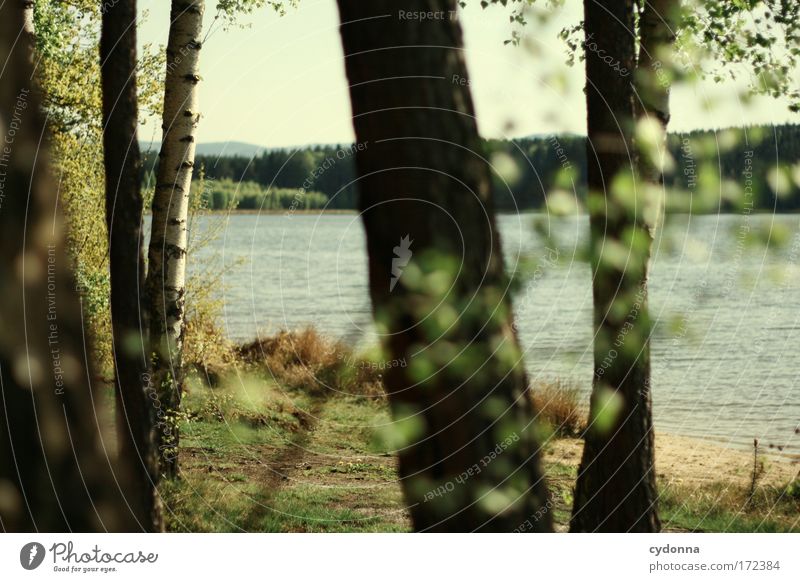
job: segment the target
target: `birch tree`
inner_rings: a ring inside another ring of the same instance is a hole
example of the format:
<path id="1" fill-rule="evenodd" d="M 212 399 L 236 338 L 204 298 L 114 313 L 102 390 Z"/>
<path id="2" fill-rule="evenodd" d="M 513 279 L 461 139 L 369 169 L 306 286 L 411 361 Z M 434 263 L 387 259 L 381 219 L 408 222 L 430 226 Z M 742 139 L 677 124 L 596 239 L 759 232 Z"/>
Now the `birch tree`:
<path id="1" fill-rule="evenodd" d="M 151 237 L 148 250 L 148 267 L 145 290 L 150 313 L 150 346 L 153 372 L 152 379 L 156 386 L 161 413 L 157 421 L 156 438 L 161 472 L 170 477 L 178 475 L 178 452 L 179 434 L 175 418 L 180 406 L 183 377 L 183 346 L 187 293 L 186 281 L 189 198 L 195 158 L 196 131 L 200 120 L 198 85 L 200 81 L 199 58 L 203 40 L 204 0 L 171 0 L 171 20 L 166 51 L 166 70 L 162 126 L 163 132 L 152 209 Z M 223 30 L 233 26 L 239 15 L 247 14 L 268 5 L 283 16 L 286 6 L 295 6 L 296 1 L 279 2 L 267 0 L 217 0 L 214 20 L 221 20 Z"/>
<path id="2" fill-rule="evenodd" d="M 674 51 L 680 13 L 680 0 L 642 0 L 638 26 L 639 49 L 634 72 L 636 135 L 635 144 L 642 199 L 646 206 L 648 243 L 645 279 L 647 281 L 656 231 L 662 222 L 666 199 L 663 170 L 668 165 L 670 156 L 667 146 L 667 131 L 670 118 L 670 91 L 675 68 Z"/>
<path id="3" fill-rule="evenodd" d="M 34 0 L 20 0 L 22 5 L 23 13 L 23 22 L 24 20 L 23 28 L 24 32 L 30 35 L 34 35 Z"/>
<path id="4" fill-rule="evenodd" d="M 166 51 L 166 70 L 162 129 L 163 133 L 152 210 L 151 238 L 149 243 L 146 288 L 147 300 L 150 310 L 150 348 L 152 359 L 152 377 L 162 411 L 156 431 L 161 472 L 170 477 L 176 476 L 178 471 L 177 451 L 179 436 L 174 415 L 180 405 L 182 385 L 182 351 L 185 309 L 188 213 L 190 189 L 194 163 L 196 131 L 200 118 L 198 93 L 201 38 L 205 5 L 204 0 L 173 0 L 171 6 L 169 35 Z"/>

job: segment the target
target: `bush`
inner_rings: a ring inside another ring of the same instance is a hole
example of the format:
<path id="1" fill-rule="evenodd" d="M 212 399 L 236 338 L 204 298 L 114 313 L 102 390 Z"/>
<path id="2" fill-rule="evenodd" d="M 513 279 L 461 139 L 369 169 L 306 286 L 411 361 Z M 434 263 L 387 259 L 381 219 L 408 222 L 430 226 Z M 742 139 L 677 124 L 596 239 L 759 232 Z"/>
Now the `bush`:
<path id="1" fill-rule="evenodd" d="M 586 415 L 580 389 L 576 385 L 556 379 L 541 382 L 530 389 L 533 404 L 538 414 L 538 420 L 548 423 L 556 436 L 579 436 L 585 428 L 585 422 Z"/>
<path id="2" fill-rule="evenodd" d="M 274 336 L 260 339 L 238 347 L 238 355 L 246 362 L 258 365 L 265 365 L 275 380 L 290 388 L 301 390 L 318 395 L 330 396 L 336 394 L 374 396 L 383 396 L 382 376 L 377 366 L 365 358 L 356 356 L 351 348 L 343 343 L 323 337 L 311 327 L 296 331 L 282 331 Z"/>
<path id="3" fill-rule="evenodd" d="M 186 282 L 185 319 L 183 358 L 184 369 L 195 369 L 209 386 L 217 386 L 229 367 L 235 365 L 236 355 L 234 346 L 227 337 L 221 323 L 221 317 L 223 310 L 224 274 L 239 262 L 225 265 L 220 252 L 210 246 L 223 234 L 226 224 L 224 215 L 207 220 L 203 228 L 197 228 L 196 219 L 199 214 L 209 209 L 208 199 L 202 195 L 208 192 L 207 185 L 212 182 L 205 180 L 201 170 L 200 178 L 193 183 L 190 200 L 188 232 L 188 261 L 197 262 Z"/>
<path id="4" fill-rule="evenodd" d="M 797 477 L 785 487 L 785 495 L 790 498 L 795 500 L 800 501 L 800 476 Z"/>
<path id="5" fill-rule="evenodd" d="M 191 303 L 187 313 L 183 352 L 184 368 L 188 370 L 195 369 L 209 386 L 217 386 L 229 367 L 234 365 L 236 357 L 234 346 L 226 337 L 224 331 L 219 323 L 219 309 L 216 303 L 203 299 Z"/>
<path id="6" fill-rule="evenodd" d="M 84 315 L 91 338 L 91 349 L 96 373 L 104 380 L 113 379 L 114 373 L 113 345 L 110 312 L 110 278 L 107 270 L 100 270 L 92 268 L 85 269 L 83 263 L 76 263 L 75 273 L 76 281 L 76 286 L 81 296 Z"/>

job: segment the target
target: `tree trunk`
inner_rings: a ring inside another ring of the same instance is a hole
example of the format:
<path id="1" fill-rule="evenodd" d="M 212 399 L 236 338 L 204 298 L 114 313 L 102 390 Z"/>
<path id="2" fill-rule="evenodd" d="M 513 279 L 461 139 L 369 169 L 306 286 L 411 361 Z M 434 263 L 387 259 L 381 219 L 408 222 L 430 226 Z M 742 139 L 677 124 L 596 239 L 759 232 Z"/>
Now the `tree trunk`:
<path id="1" fill-rule="evenodd" d="M 637 118 L 640 119 L 644 116 L 653 116 L 666 130 L 670 117 L 669 97 L 670 93 L 670 79 L 669 74 L 673 64 L 672 53 L 674 48 L 680 0 L 642 0 L 643 6 L 639 22 L 639 49 L 636 70 L 635 87 L 637 95 Z"/>
<path id="2" fill-rule="evenodd" d="M 124 531 L 135 527 L 126 511 L 102 434 L 104 402 L 103 391 L 88 382 L 94 376 L 82 325 L 81 306 L 67 256 L 57 188 L 49 173 L 45 131 L 27 43 L 15 42 L 23 26 L 23 11 L 20 2 L 0 2 L 0 62 L 4 63 L 0 95 L 0 231 L 0 326 L 0 529 L 7 531 Z"/>
<path id="3" fill-rule="evenodd" d="M 647 310 L 646 268 L 651 241 L 645 217 L 645 201 L 634 180 L 636 162 L 631 135 L 634 112 L 632 79 L 620 71 L 634 71 L 635 46 L 633 0 L 621 0 L 601 3 L 594 0 L 584 0 L 588 127 L 587 154 L 595 332 L 594 373 L 590 420 L 575 491 L 571 531 L 652 532 L 661 529 L 657 514 L 650 390 L 649 321 Z M 617 71 L 607 63 L 608 56 L 620 61 L 621 69 Z"/>
<path id="4" fill-rule="evenodd" d="M 366 232 L 371 300 L 386 354 L 399 365 L 390 366 L 384 378 L 395 423 L 402 483 L 416 531 L 550 531 L 550 505 L 540 465 L 540 451 L 521 353 L 513 325 L 508 279 L 505 274 L 490 192 L 490 172 L 477 131 L 454 0 L 407 0 L 399 4 L 391 1 L 339 0 L 341 31 L 355 127 L 360 208 Z M 403 16 L 420 12 L 437 14 L 440 18 L 420 21 Z"/>
<path id="5" fill-rule="evenodd" d="M 34 26 L 34 0 L 18 0 L 22 3 L 23 17 L 23 31 L 32 37 L 35 31 Z"/>
<path id="6" fill-rule="evenodd" d="M 183 343 L 186 281 L 187 224 L 190 188 L 195 154 L 195 135 L 200 116 L 198 108 L 199 58 L 204 7 L 204 0 L 172 0 L 168 41 L 163 120 L 163 133 L 152 212 L 152 225 L 148 256 L 149 263 L 146 290 L 150 310 L 151 350 L 153 361 L 153 379 L 162 409 L 156 432 L 161 472 L 170 478 L 178 475 L 177 451 L 179 436 L 173 415 L 180 407 L 182 384 L 182 347 Z"/>
<path id="7" fill-rule="evenodd" d="M 670 77 L 673 64 L 673 52 L 680 6 L 679 0 L 642 0 L 643 6 L 639 21 L 639 47 L 634 88 L 636 92 L 636 118 L 639 123 L 646 120 L 654 121 L 657 129 L 657 135 L 652 143 L 637 143 L 638 170 L 651 210 L 648 215 L 649 236 L 653 238 L 663 216 L 664 186 L 662 163 L 665 157 L 669 155 L 667 147 L 667 129 L 670 117 L 669 99 L 671 82 Z"/>
<path id="8" fill-rule="evenodd" d="M 121 457 L 131 473 L 127 481 L 132 483 L 134 497 L 131 504 L 142 528 L 148 531 L 164 530 L 157 490 L 158 477 L 156 451 L 154 442 L 155 392 L 149 382 L 149 347 L 146 343 L 147 323 L 140 300 L 144 279 L 144 261 L 142 243 L 142 219 L 143 203 L 140 180 L 141 161 L 137 135 L 138 115 L 136 77 L 136 0 L 122 0 L 103 11 L 100 47 L 103 99 L 104 155 L 106 186 L 106 218 L 109 235 L 110 294 L 116 385 L 117 427 Z"/>

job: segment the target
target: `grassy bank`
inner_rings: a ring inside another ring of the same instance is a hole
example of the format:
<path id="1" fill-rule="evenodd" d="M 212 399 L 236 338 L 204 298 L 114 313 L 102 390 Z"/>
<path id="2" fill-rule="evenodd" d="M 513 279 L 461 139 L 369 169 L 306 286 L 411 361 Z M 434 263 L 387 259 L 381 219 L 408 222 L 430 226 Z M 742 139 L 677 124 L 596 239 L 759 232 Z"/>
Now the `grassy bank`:
<path id="1" fill-rule="evenodd" d="M 310 398 L 299 391 L 283 388 L 268 379 L 252 379 L 235 388 L 197 388 L 187 399 L 187 417 L 183 424 L 184 435 L 182 444 L 183 478 L 166 489 L 164 495 L 168 511 L 168 528 L 173 531 L 344 532 L 349 531 L 406 531 L 410 526 L 397 481 L 394 460 L 371 427 L 389 420 L 384 408 L 357 397 Z"/>
<path id="2" fill-rule="evenodd" d="M 163 492 L 170 531 L 363 532 L 409 531 L 410 521 L 402 495 L 392 449 L 389 413 L 379 388 L 380 374 L 368 359 L 354 355 L 346 346 L 327 341 L 311 332 L 283 334 L 238 349 L 236 362 L 210 376 L 195 372 L 190 379 L 181 422 L 182 480 L 164 485 Z M 761 458 L 753 487 L 753 456 L 688 438 L 658 435 L 657 459 L 661 514 L 666 531 L 800 531 L 800 497 L 786 489 L 796 477 L 797 465 Z M 552 430 L 545 446 L 545 468 L 554 503 L 552 509 L 558 530 L 566 530 L 581 447 L 579 419 L 585 416 L 573 388 L 556 382 L 534 388 L 535 398 Z"/>

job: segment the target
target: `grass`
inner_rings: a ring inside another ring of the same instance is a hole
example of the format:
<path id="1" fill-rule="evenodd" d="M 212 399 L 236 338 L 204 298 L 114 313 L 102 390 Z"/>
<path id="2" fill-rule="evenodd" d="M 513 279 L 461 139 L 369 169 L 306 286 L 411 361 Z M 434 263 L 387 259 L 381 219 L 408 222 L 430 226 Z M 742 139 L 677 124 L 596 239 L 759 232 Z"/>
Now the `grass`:
<path id="1" fill-rule="evenodd" d="M 662 522 L 666 528 L 685 531 L 724 532 L 800 532 L 800 500 L 789 495 L 786 487 L 758 486 L 751 499 L 749 487 L 734 486 L 719 481 L 698 488 L 675 486 L 664 486 L 660 492 L 660 507 Z"/>
<path id="2" fill-rule="evenodd" d="M 181 447 L 182 478 L 161 487 L 169 531 L 349 532 L 408 531 L 410 524 L 403 502 L 394 459 L 383 449 L 377 426 L 389 420 L 385 407 L 363 397 L 345 396 L 324 399 L 304 391 L 280 385 L 269 377 L 231 378 L 212 389 L 196 378 L 184 400 Z"/>
<path id="3" fill-rule="evenodd" d="M 673 484 L 660 486 L 658 504 L 663 530 L 669 532 L 800 532 L 800 497 L 794 493 L 793 485 L 784 486 L 762 485 L 757 487 L 751 500 L 749 493 L 750 485 L 733 485 L 719 481 L 700 485 Z M 545 470 L 551 495 L 554 500 L 554 520 L 559 530 L 566 531 L 573 502 L 573 489 L 577 474 L 577 463 L 571 464 L 548 458 L 545 454 Z"/>
<path id="4" fill-rule="evenodd" d="M 161 489 L 169 531 L 212 532 L 241 531 L 276 532 L 386 532 L 409 531 L 411 526 L 398 479 L 396 460 L 390 452 L 390 435 L 386 430 L 391 421 L 384 398 L 376 395 L 382 379 L 374 367 L 359 368 L 358 362 L 371 360 L 356 357 L 346 346 L 320 337 L 310 329 L 265 339 L 237 349 L 237 363 L 222 369 L 213 385 L 199 369 L 190 378 L 181 416 L 181 480 L 164 483 Z M 800 486 L 796 480 L 784 486 L 759 481 L 752 496 L 749 483 L 680 484 L 666 474 L 660 492 L 660 513 L 665 531 L 749 532 L 800 531 Z M 577 387 L 555 381 L 537 385 L 530 391 L 538 410 L 552 428 L 552 439 L 545 447 L 544 468 L 554 503 L 551 510 L 558 529 L 564 532 L 569 521 L 578 458 L 550 455 L 546 452 L 567 442 L 560 437 L 581 434 L 585 414 Z"/>

